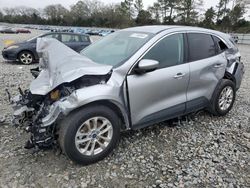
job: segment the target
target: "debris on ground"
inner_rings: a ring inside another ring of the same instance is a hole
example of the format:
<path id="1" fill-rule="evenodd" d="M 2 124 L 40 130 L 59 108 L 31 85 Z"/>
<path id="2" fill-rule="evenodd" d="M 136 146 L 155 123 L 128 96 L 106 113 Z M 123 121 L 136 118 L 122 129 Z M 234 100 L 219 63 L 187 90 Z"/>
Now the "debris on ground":
<path id="1" fill-rule="evenodd" d="M 0 125 L 6 121 L 6 120 L 5 116 L 1 116 L 0 114 Z"/>

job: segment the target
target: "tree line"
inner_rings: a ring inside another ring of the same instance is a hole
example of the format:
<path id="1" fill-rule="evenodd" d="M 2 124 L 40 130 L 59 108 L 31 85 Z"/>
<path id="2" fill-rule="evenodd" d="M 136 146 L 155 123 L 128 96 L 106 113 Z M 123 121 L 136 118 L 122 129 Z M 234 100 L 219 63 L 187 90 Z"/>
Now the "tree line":
<path id="1" fill-rule="evenodd" d="M 49 5 L 42 9 L 36 9 L 24 6 L 12 8 L 3 8 L 0 11 L 0 22 L 28 24 L 54 25 L 69 26 L 105 27 L 112 28 L 122 28 L 139 25 L 161 24 L 174 25 L 172 24 L 198 26 L 230 32 L 250 32 L 250 22 L 244 18 L 247 4 L 242 0 L 220 0 L 216 7 L 211 7 L 204 11 L 204 4 L 203 0 L 156 0 L 152 6 L 145 8 L 142 0 L 124 0 L 118 4 L 105 4 L 98 0 L 80 0 L 75 4 L 74 4 L 68 9 L 59 4 Z"/>

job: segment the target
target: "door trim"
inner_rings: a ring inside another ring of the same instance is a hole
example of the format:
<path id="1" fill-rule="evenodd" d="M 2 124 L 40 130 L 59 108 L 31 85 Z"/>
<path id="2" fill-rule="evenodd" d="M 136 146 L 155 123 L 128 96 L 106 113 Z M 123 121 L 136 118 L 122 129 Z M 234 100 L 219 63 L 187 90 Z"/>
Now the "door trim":
<path id="1" fill-rule="evenodd" d="M 149 115 L 145 117 L 136 124 L 134 125 L 132 125 L 132 129 L 139 129 L 144 128 L 151 125 L 177 117 L 182 115 L 185 113 L 186 103 L 183 103 L 176 105 L 169 108 L 165 109 L 162 110 Z"/>
<path id="2" fill-rule="evenodd" d="M 186 110 L 185 114 L 192 113 L 190 112 L 195 112 L 203 109 L 209 106 L 210 101 L 205 97 L 201 97 L 194 99 L 190 101 L 187 101 L 186 106 Z"/>
<path id="3" fill-rule="evenodd" d="M 168 120 L 179 117 L 179 116 L 183 116 L 190 113 L 199 111 L 209 106 L 209 100 L 204 97 L 200 97 L 191 101 L 174 106 L 149 115 L 145 117 L 136 124 L 131 127 L 134 131 L 135 130 L 147 127 L 154 124 Z"/>

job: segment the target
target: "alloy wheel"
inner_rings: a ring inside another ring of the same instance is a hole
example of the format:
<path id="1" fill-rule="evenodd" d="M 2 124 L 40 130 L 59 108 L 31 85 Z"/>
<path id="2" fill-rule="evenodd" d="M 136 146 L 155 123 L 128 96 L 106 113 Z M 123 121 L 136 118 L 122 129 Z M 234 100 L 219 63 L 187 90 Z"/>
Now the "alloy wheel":
<path id="1" fill-rule="evenodd" d="M 225 111 L 229 109 L 233 101 L 234 94 L 233 89 L 231 86 L 228 86 L 224 88 L 221 92 L 219 98 L 219 106 L 220 110 Z"/>
<path id="2" fill-rule="evenodd" d="M 28 53 L 22 53 L 20 56 L 20 60 L 23 64 L 27 64 L 27 65 L 32 63 L 33 59 L 32 54 Z"/>
<path id="3" fill-rule="evenodd" d="M 101 153 L 108 146 L 111 141 L 113 134 L 113 129 L 112 125 L 108 119 L 104 117 L 97 116 L 89 119 L 84 122 L 79 128 L 76 133 L 75 138 L 75 145 L 77 149 L 80 153 L 84 155 L 91 156 Z"/>

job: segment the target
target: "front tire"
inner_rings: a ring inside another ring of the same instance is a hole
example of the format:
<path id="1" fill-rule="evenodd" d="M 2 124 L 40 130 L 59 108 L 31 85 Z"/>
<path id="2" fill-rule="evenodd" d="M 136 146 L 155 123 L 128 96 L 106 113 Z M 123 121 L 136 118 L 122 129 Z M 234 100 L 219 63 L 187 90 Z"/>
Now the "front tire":
<path id="1" fill-rule="evenodd" d="M 107 156 L 115 147 L 119 141 L 120 137 L 120 121 L 118 117 L 114 111 L 109 108 L 105 106 L 91 106 L 84 108 L 80 109 L 72 113 L 63 120 L 59 128 L 59 137 L 58 141 L 62 150 L 70 159 L 76 163 L 83 165 L 87 165 L 101 160 Z"/>
<path id="2" fill-rule="evenodd" d="M 31 52 L 27 51 L 23 51 L 19 54 L 18 58 L 20 63 L 21 62 L 23 64 L 28 65 L 33 63 L 34 61 L 34 56 Z"/>
<path id="3" fill-rule="evenodd" d="M 232 108 L 235 100 L 236 92 L 235 84 L 231 80 L 225 79 L 223 79 L 218 85 L 215 90 L 211 101 L 211 106 L 209 110 L 213 115 L 220 116 L 225 116 Z"/>

